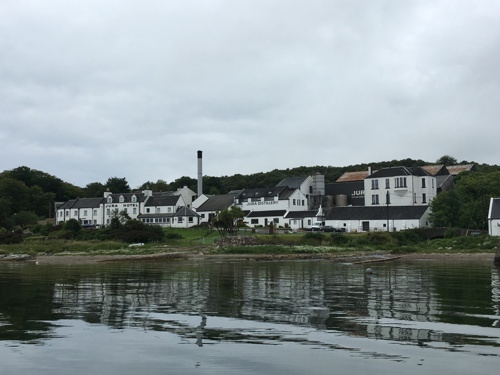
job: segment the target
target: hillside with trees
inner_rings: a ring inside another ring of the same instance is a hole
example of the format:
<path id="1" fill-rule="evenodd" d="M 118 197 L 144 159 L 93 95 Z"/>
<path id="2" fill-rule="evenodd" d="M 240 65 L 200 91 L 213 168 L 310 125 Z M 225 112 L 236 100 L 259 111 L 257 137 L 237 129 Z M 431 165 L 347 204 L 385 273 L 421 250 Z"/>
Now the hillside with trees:
<path id="1" fill-rule="evenodd" d="M 453 157 L 445 155 L 434 163 L 421 160 L 407 159 L 360 164 L 343 167 L 325 166 L 299 167 L 281 170 L 275 169 L 271 171 L 246 175 L 238 174 L 230 176 L 203 176 L 204 192 L 208 194 L 224 194 L 234 190 L 274 186 L 285 178 L 321 174 L 325 176 L 326 183 L 335 182 L 344 172 L 349 172 L 366 170 L 370 167 L 374 170 L 386 167 L 399 166 L 413 167 L 434 164 L 452 165 L 457 164 L 475 164 L 478 172 L 464 173 L 456 177 L 456 190 L 439 195 L 431 204 L 433 210 L 432 221 L 435 226 L 445 226 L 475 229 L 486 229 L 487 209 L 490 197 L 500 197 L 500 166 L 464 161 L 459 162 Z M 197 191 L 197 179 L 183 176 L 169 183 L 165 180 L 159 179 L 155 182 L 148 181 L 138 187 L 131 189 L 125 177 L 110 177 L 105 183 L 91 182 L 84 187 L 80 187 L 64 182 L 61 178 L 24 166 L 0 173 L 0 228 L 11 229 L 16 226 L 24 227 L 35 224 L 38 220 L 54 216 L 54 202 L 62 202 L 80 197 L 101 197 L 106 190 L 122 193 L 150 189 L 157 192 L 164 191 L 174 191 L 184 186 L 189 187 L 192 191 Z"/>

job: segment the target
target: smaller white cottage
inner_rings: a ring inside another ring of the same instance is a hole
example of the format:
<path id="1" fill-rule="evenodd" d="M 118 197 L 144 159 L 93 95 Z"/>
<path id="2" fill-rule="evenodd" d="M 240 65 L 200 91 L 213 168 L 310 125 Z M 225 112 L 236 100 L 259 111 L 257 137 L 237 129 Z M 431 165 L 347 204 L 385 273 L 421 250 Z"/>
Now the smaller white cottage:
<path id="1" fill-rule="evenodd" d="M 491 198 L 489 207 L 488 216 L 488 223 L 489 235 L 494 236 L 500 236 L 500 198 Z"/>

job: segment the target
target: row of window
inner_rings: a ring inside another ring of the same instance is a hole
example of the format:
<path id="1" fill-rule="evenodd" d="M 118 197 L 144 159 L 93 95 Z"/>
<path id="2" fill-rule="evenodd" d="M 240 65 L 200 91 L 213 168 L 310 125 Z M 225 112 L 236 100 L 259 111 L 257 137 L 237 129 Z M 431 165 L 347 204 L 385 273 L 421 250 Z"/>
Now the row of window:
<path id="1" fill-rule="evenodd" d="M 407 188 L 407 178 L 405 177 L 397 177 L 395 178 L 394 179 L 394 184 L 395 188 Z M 372 190 L 380 189 L 379 188 L 379 180 L 375 179 L 371 179 L 371 186 Z M 390 179 L 386 177 L 385 182 L 385 186 L 386 190 L 391 188 L 390 183 Z M 421 186 L 422 188 L 426 188 L 426 178 L 422 178 L 421 181 Z M 434 188 L 434 179 L 432 179 L 432 188 Z"/>
<path id="2" fill-rule="evenodd" d="M 373 195 L 372 196 L 372 205 L 376 205 L 380 204 L 379 194 L 375 194 Z M 422 195 L 422 204 L 426 204 L 427 202 L 426 195 L 424 192 Z M 386 194 L 386 200 L 385 204 L 390 204 L 390 195 L 388 194 Z M 417 197 L 416 193 L 414 193 L 413 198 L 414 203 L 416 204 L 417 202 Z"/>
<path id="3" fill-rule="evenodd" d="M 160 224 L 163 223 L 167 223 L 174 222 L 174 218 L 173 217 L 171 221 L 171 218 L 143 218 L 142 221 L 149 224 L 152 223 L 156 223 Z M 182 217 L 178 217 L 177 219 L 177 223 L 181 223 L 183 222 L 183 218 Z M 193 217 L 189 217 L 188 220 L 189 223 L 193 223 Z"/>
<path id="4" fill-rule="evenodd" d="M 118 213 L 118 209 L 116 209 L 112 211 L 111 209 L 107 209 L 106 211 L 106 215 L 109 216 L 113 213 L 117 214 Z M 85 209 L 82 212 L 82 216 L 84 217 L 88 216 L 88 211 L 89 210 Z M 132 215 L 137 215 L 138 211 L 136 207 L 135 206 L 132 210 Z M 94 209 L 92 215 L 97 217 L 98 213 L 98 209 Z M 157 213 L 161 213 L 161 211 L 160 207 L 156 207 L 155 212 Z M 59 217 L 63 217 L 64 213 L 62 210 L 58 212 Z M 146 208 L 146 213 L 152 213 L 152 209 L 148 208 Z M 172 207 L 167 207 L 167 212 L 170 213 L 172 212 Z M 70 211 L 66 210 L 64 215 L 69 216 L 70 215 Z M 74 216 L 77 217 L 78 215 L 78 210 L 74 210 Z M 128 209 L 124 207 L 123 211 L 128 214 Z"/>
<path id="5" fill-rule="evenodd" d="M 113 199 L 111 195 L 110 194 L 107 198 L 107 203 L 113 203 Z M 137 196 L 135 195 L 134 194 L 131 198 L 131 202 L 133 203 L 137 202 Z M 125 198 L 122 194 L 119 198 L 119 203 L 123 203 L 125 202 Z"/>

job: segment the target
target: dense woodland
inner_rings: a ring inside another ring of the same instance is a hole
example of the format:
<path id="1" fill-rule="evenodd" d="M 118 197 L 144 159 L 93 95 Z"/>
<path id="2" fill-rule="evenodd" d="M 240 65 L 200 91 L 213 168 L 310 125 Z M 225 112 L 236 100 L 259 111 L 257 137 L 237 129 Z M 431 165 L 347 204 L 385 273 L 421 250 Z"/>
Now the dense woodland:
<path id="1" fill-rule="evenodd" d="M 439 195 L 432 203 L 433 214 L 432 218 L 434 226 L 442 226 L 481 229 L 487 229 L 487 210 L 490 197 L 500 197 L 500 166 L 476 163 L 472 161 L 458 161 L 453 157 L 445 155 L 435 162 L 411 159 L 396 160 L 343 167 L 324 166 L 302 167 L 243 175 L 224 176 L 220 177 L 204 176 L 203 181 L 204 191 L 209 194 L 223 194 L 237 189 L 274 186 L 284 178 L 313 175 L 318 173 L 324 175 L 326 183 L 332 183 L 345 172 L 368 170 L 370 166 L 373 170 L 385 167 L 398 166 L 410 167 L 437 164 L 451 165 L 472 163 L 476 165 L 477 172 L 464 173 L 456 178 L 456 190 Z M 185 176 L 170 182 L 160 179 L 155 182 L 149 181 L 131 190 L 126 178 L 110 177 L 105 183 L 91 182 L 82 188 L 68 183 L 59 178 L 24 166 L 0 173 L 0 230 L 11 229 L 16 226 L 24 226 L 35 224 L 39 219 L 54 217 L 54 202 L 61 202 L 80 197 L 101 197 L 106 190 L 117 193 L 150 189 L 156 192 L 163 191 L 173 191 L 186 185 L 195 192 L 197 188 L 197 179 Z"/>

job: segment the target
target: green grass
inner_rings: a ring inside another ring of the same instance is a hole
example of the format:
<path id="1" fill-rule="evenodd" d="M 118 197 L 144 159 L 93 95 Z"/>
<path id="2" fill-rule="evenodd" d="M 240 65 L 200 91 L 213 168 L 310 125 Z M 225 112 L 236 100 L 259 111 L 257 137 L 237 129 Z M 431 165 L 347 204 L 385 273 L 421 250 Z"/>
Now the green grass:
<path id="1" fill-rule="evenodd" d="M 486 236 L 467 236 L 430 240 L 422 240 L 409 231 L 393 233 L 382 232 L 366 233 L 324 233 L 312 232 L 280 234 L 256 234 L 249 231 L 240 231 L 238 235 L 252 236 L 258 239 L 261 245 L 255 246 L 229 246 L 215 250 L 212 246 L 220 237 L 217 231 L 211 231 L 201 228 L 180 229 L 164 228 L 166 239 L 161 242 L 149 243 L 139 247 L 129 247 L 125 242 L 93 239 L 81 240 L 70 240 L 59 238 L 47 239 L 43 236 L 27 236 L 21 244 L 0 245 L 0 254 L 59 254 L 64 253 L 93 255 L 98 254 L 147 254 L 203 248 L 219 254 L 313 254 L 336 253 L 348 251 L 384 251 L 396 254 L 416 252 L 426 253 L 477 252 L 494 252 L 499 239 L 495 237 Z"/>

